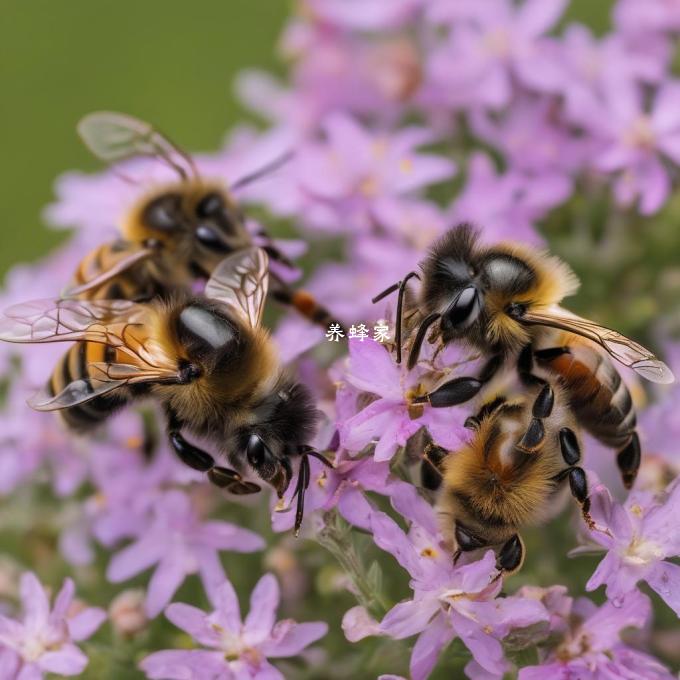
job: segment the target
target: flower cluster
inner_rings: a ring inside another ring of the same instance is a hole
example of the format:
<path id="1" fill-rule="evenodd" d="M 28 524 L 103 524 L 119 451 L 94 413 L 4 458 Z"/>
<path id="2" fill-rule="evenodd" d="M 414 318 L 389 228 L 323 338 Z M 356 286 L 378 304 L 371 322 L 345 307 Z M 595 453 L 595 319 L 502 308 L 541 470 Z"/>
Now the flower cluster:
<path id="1" fill-rule="evenodd" d="M 574 554 L 606 551 L 599 565 L 581 558 L 563 566 L 568 546 L 554 542 L 559 568 L 534 569 L 523 588 L 504 578 L 493 550 L 456 560 L 435 511 L 413 480 L 413 463 L 422 460 L 421 435 L 453 454 L 469 442 L 468 407 L 433 408 L 421 398 L 446 380 L 478 372 L 481 358 L 460 344 L 437 349 L 425 341 L 420 362 L 411 370 L 394 360 L 395 298 L 371 299 L 416 269 L 429 245 L 458 222 L 478 224 L 485 244 L 505 240 L 555 247 L 574 257 L 591 282 L 612 268 L 606 253 L 641 237 L 640 222 L 671 208 L 680 164 L 680 83 L 671 72 L 680 20 L 679 7 L 661 0 L 617 0 L 609 32 L 599 37 L 573 18 L 568 0 L 299 0 L 279 43 L 289 71 L 285 81 L 257 70 L 243 70 L 236 84 L 239 98 L 265 125 L 245 124 L 230 132 L 222 149 L 194 158 L 200 175 L 236 186 L 234 197 L 246 213 L 255 205 L 273 236 L 283 222 L 295 224 L 301 240 L 275 240 L 278 249 L 301 265 L 278 274 L 289 282 L 306 275 L 305 287 L 331 311 L 337 327 L 330 337 L 294 312 L 281 312 L 273 335 L 282 359 L 311 390 L 325 418 L 313 444 L 334 462 L 332 468 L 311 457 L 302 540 L 293 547 L 287 536 L 295 523 L 295 478 L 283 498 L 264 503 L 222 494 L 176 458 L 154 424 L 164 422 L 151 404 L 112 416 L 93 437 L 76 436 L 50 414 L 31 412 L 24 401 L 51 373 L 63 348 L 57 345 L 0 346 L 0 369 L 6 389 L 0 413 L 0 493 L 5 503 L 0 533 L 46 533 L 59 552 L 49 557 L 66 564 L 94 595 L 134 579 L 142 591 L 123 591 L 110 604 L 108 617 L 126 661 L 152 678 L 294 678 L 300 664 L 342 663 L 345 675 L 366 673 L 355 650 L 407 645 L 409 661 L 381 654 L 375 675 L 424 679 L 440 664 L 457 677 L 499 678 L 516 669 L 520 678 L 671 678 L 670 671 L 652 656 L 655 606 L 680 614 L 680 544 L 673 518 L 680 499 L 676 388 L 652 394 L 639 416 L 643 463 L 636 487 L 625 500 L 597 480 L 615 465 L 610 451 L 588 458 L 592 527 L 572 527 Z M 108 238 L 151 184 L 170 180 L 170 171 L 143 157 L 95 174 L 68 172 L 56 181 L 54 202 L 43 213 L 49 226 L 73 230 L 60 248 L 35 265 L 18 265 L 8 274 L 0 305 L 54 295 L 55 282 L 66 285 L 83 255 Z M 48 595 L 31 571 L 21 577 L 22 620 L 16 619 L 0 561 L 0 680 L 29 680 L 50 673 L 74 676 L 87 666 L 88 641 L 107 615 L 73 600 L 73 582 L 67 579 L 50 612 Z M 269 573 L 253 586 L 249 614 L 242 620 L 234 583 L 249 581 L 261 550 Z M 570 590 L 603 588 L 607 600 L 599 607 L 586 597 L 571 598 L 563 585 L 540 587 L 547 575 L 569 580 Z M 328 622 L 275 621 L 280 598 L 297 620 L 328 612 Z M 237 182 L 293 150 L 288 162 L 252 183 Z M 667 340 L 669 361 L 680 374 L 680 346 Z M 265 244 L 260 223 L 247 221 L 254 243 Z M 325 651 L 305 648 L 341 629 Z M 635 400 L 646 403 L 640 386 L 630 381 Z M 651 599 L 638 588 L 644 582 L 656 593 Z M 211 612 L 196 606 L 205 592 Z M 347 612 L 346 590 L 358 601 Z M 632 306 L 623 326 L 636 325 Z M 373 338 L 368 331 L 380 328 L 390 332 Z M 27 515 L 27 501 L 40 509 Z"/>

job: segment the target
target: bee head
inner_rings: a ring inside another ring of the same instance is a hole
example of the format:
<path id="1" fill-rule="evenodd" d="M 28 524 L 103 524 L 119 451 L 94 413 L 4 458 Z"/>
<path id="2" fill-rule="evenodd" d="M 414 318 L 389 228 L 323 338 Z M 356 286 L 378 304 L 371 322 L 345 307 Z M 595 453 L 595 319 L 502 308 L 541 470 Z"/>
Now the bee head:
<path id="1" fill-rule="evenodd" d="M 210 260 L 215 259 L 220 260 L 226 255 L 249 244 L 248 236 L 244 226 L 244 217 L 225 192 L 214 188 L 208 188 L 200 192 L 195 203 L 192 207 L 192 220 L 193 236 L 196 247 L 197 257 Z"/>
<path id="2" fill-rule="evenodd" d="M 166 251 L 182 258 L 204 275 L 209 275 L 218 262 L 226 255 L 251 243 L 244 225 L 243 215 L 221 187 L 205 185 L 202 181 L 185 181 L 164 187 L 145 197 L 130 214 L 123 230 L 125 238 L 146 244 L 148 242 L 161 243 Z"/>
<path id="3" fill-rule="evenodd" d="M 479 233 L 466 224 L 451 230 L 434 245 L 429 257 L 423 264 L 423 292 L 426 304 L 430 310 L 440 314 L 439 328 L 444 343 L 464 338 L 481 349 L 518 349 L 529 340 L 527 328 L 521 323 L 519 311 L 535 307 L 546 307 L 558 303 L 577 288 L 578 282 L 571 270 L 559 259 L 537 250 L 512 244 L 501 244 L 491 247 L 479 245 Z"/>

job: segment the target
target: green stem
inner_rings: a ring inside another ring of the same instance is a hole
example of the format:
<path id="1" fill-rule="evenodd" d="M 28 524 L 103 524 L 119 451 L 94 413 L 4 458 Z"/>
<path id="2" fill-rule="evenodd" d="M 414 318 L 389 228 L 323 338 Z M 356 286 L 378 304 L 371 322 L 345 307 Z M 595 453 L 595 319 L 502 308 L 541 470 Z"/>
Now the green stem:
<path id="1" fill-rule="evenodd" d="M 355 589 L 355 595 L 360 605 L 373 615 L 381 618 L 388 610 L 390 606 L 383 593 L 378 591 L 371 583 L 364 563 L 357 551 L 352 538 L 351 526 L 342 519 L 336 509 L 325 514 L 324 519 L 325 526 L 317 536 L 318 542 L 334 556 L 349 577 Z"/>

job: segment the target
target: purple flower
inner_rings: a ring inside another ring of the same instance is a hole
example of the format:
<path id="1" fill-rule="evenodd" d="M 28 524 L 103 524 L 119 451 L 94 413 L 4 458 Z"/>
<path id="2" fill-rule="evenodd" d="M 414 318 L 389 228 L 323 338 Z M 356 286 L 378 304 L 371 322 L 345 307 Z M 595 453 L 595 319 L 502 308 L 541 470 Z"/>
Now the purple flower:
<path id="1" fill-rule="evenodd" d="M 583 140 L 574 135 L 556 110 L 555 103 L 545 97 L 524 96 L 518 98 L 502 117 L 491 115 L 487 112 L 479 111 L 470 114 L 470 120 L 473 131 L 486 142 L 493 145 L 501 151 L 505 161 L 510 169 L 531 175 L 540 182 L 545 175 L 565 175 L 562 182 L 565 186 L 569 186 L 568 177 L 583 168 L 589 149 L 589 140 Z M 560 192 L 554 202 L 559 202 L 568 197 Z"/>
<path id="2" fill-rule="evenodd" d="M 222 521 L 201 521 L 186 494 L 178 490 L 166 491 L 155 501 L 152 520 L 139 537 L 131 544 L 117 553 L 111 560 L 107 572 L 109 580 L 116 583 L 124 581 L 154 565 L 156 569 L 149 583 L 146 605 L 147 615 L 152 619 L 166 606 L 187 575 L 199 572 L 207 593 L 213 593 L 226 577 L 217 552 L 224 550 L 239 552 L 251 552 L 262 549 L 265 544 L 261 537 L 250 531 Z"/>
<path id="3" fill-rule="evenodd" d="M 423 4 L 423 0 L 400 0 L 396 2 L 392 0 L 306 0 L 306 9 L 318 18 L 326 22 L 345 28 L 356 30 L 376 31 L 390 29 L 400 26 L 414 18 L 416 12 Z"/>
<path id="4" fill-rule="evenodd" d="M 643 479 L 647 476 L 648 468 L 653 468 L 657 472 L 661 472 L 661 477 L 652 487 L 662 491 L 668 481 L 667 477 L 673 478 L 680 474 L 680 452 L 676 443 L 680 440 L 680 420 L 677 416 L 677 404 L 680 397 L 680 383 L 676 382 L 668 387 L 659 400 L 640 413 L 639 424 L 645 454 L 643 458 L 640 473 Z M 666 348 L 667 362 L 676 375 L 680 374 L 680 344 L 675 343 Z M 636 487 L 641 487 L 639 475 Z"/>
<path id="5" fill-rule="evenodd" d="M 228 579 L 220 585 L 211 598 L 215 610 L 209 614 L 188 604 L 172 603 L 165 611 L 166 617 L 201 645 L 200 649 L 159 651 L 145 658 L 139 665 L 148 677 L 171 680 L 257 679 L 268 680 L 283 679 L 283 675 L 267 659 L 297 656 L 309 645 L 317 641 L 327 633 L 327 624 L 320 622 L 298 624 L 289 619 L 275 622 L 280 596 L 279 588 L 274 575 L 267 574 L 259 580 L 252 593 L 250 601 L 250 612 L 242 622 L 237 595 Z"/>
<path id="6" fill-rule="evenodd" d="M 613 16 L 616 27 L 628 38 L 643 38 L 647 45 L 661 39 L 664 33 L 676 32 L 680 30 L 680 3 L 676 0 L 618 0 L 614 6 Z"/>
<path id="7" fill-rule="evenodd" d="M 305 498 L 305 517 L 309 517 L 316 510 L 327 512 L 335 507 L 347 522 L 366 531 L 370 530 L 369 519 L 373 507 L 365 496 L 365 492 L 371 492 L 390 497 L 393 503 L 400 497 L 410 494 L 414 487 L 391 476 L 389 461 L 377 462 L 371 458 L 355 459 L 350 457 L 345 450 L 341 450 L 335 457 L 333 468 L 328 468 L 315 459 L 310 459 L 311 479 Z M 272 526 L 275 531 L 289 531 L 294 525 L 294 505 L 291 501 L 292 490 L 290 488 L 283 501 L 276 504 L 275 511 L 272 515 Z M 294 488 L 294 481 L 290 486 Z"/>
<path id="8" fill-rule="evenodd" d="M 544 58 L 545 42 L 542 36 L 550 30 L 559 19 L 567 4 L 566 0 L 527 0 L 518 6 L 510 0 L 489 0 L 483 3 L 473 2 L 454 3 L 443 1 L 435 3 L 430 7 L 430 17 L 434 22 L 450 24 L 451 30 L 446 43 L 432 51 L 427 64 L 428 86 L 435 98 L 443 98 L 448 106 L 471 108 L 479 106 L 496 109 L 508 105 L 518 84 L 533 89 L 551 82 L 557 73 L 551 61 Z"/>
<path id="9" fill-rule="evenodd" d="M 588 582 L 586 588 L 591 591 L 605 584 L 607 596 L 616 603 L 635 589 L 638 582 L 644 580 L 680 617 L 680 567 L 666 559 L 680 554 L 680 536 L 676 530 L 677 518 L 680 511 L 680 484 L 674 482 L 660 498 L 646 492 L 632 492 L 623 506 L 614 502 L 607 488 L 599 484 L 591 494 L 591 514 L 598 527 L 589 534 L 594 541 L 606 549 L 607 553 Z"/>
<path id="10" fill-rule="evenodd" d="M 491 243 L 505 239 L 526 241 L 532 243 L 542 242 L 534 226 L 535 222 L 545 216 L 548 211 L 568 198 L 572 191 L 571 180 L 562 172 L 546 172 L 536 175 L 530 175 L 510 170 L 502 174 L 497 171 L 491 159 L 483 152 L 474 152 L 470 158 L 466 184 L 451 206 L 449 212 L 452 223 L 469 222 L 482 227 L 481 235 L 484 241 Z"/>
<path id="11" fill-rule="evenodd" d="M 371 295 L 376 294 L 395 282 L 402 273 L 413 270 L 422 256 L 422 248 L 429 244 L 439 233 L 434 224 L 425 222 L 415 232 L 427 239 L 419 249 L 397 242 L 395 238 L 376 237 L 364 235 L 354 237 L 348 255 L 348 263 L 329 263 L 321 265 L 310 279 L 307 287 L 318 299 L 323 300 L 328 309 L 339 319 L 348 323 L 366 322 L 380 318 L 385 308 L 371 303 Z M 395 303 L 391 302 L 393 308 Z"/>
<path id="12" fill-rule="evenodd" d="M 542 680 L 547 677 L 559 680 L 600 680 L 604 678 L 643 678 L 651 680 L 671 680 L 674 676 L 656 660 L 640 651 L 627 646 L 621 640 L 621 632 L 628 627 L 646 628 L 651 616 L 651 606 L 648 598 L 637 591 L 629 593 L 617 607 L 610 601 L 598 608 L 586 598 L 581 598 L 574 603 L 559 593 L 551 593 L 551 588 L 543 599 L 555 622 L 551 626 L 551 632 L 560 635 L 550 648 L 541 652 L 541 665 L 522 668 L 519 672 L 519 680 Z M 560 609 L 551 609 L 556 604 Z"/>
<path id="13" fill-rule="evenodd" d="M 496 568 L 494 551 L 488 551 L 481 560 L 455 567 L 438 531 L 433 509 L 416 494 L 397 499 L 397 508 L 405 517 L 418 517 L 423 524 L 413 522 L 407 535 L 386 513 L 372 512 L 370 523 L 375 543 L 383 550 L 390 552 L 411 577 L 412 599 L 399 603 L 388 612 L 380 624 L 380 633 L 398 639 L 419 635 L 412 652 L 410 667 L 411 677 L 417 680 L 428 677 L 442 651 L 455 637 L 460 637 L 471 652 L 477 665 L 490 677 L 502 677 L 507 667 L 500 640 L 514 628 L 522 628 L 548 619 L 547 611 L 537 600 L 518 597 L 496 598 L 503 585 Z M 471 677 L 480 677 L 476 666 L 469 666 L 468 671 Z"/>
<path id="14" fill-rule="evenodd" d="M 344 380 L 358 390 L 378 397 L 354 416 L 340 424 L 341 443 L 351 451 L 359 452 L 369 444 L 376 440 L 374 457 L 377 462 L 391 459 L 397 448 L 406 444 L 407 440 L 423 426 L 427 427 L 434 440 L 448 449 L 456 449 L 468 435 L 463 424 L 467 415 L 463 408 L 436 408 L 411 403 L 413 398 L 426 392 L 428 388 L 426 368 L 417 367 L 409 371 L 402 365 L 397 365 L 385 346 L 368 338 L 363 342 L 356 340 L 350 340 L 350 354 Z"/>
<path id="15" fill-rule="evenodd" d="M 53 673 L 64 676 L 72 676 L 81 674 L 89 661 L 75 643 L 89 638 L 99 627 L 106 618 L 106 613 L 100 608 L 86 608 L 74 613 L 72 609 L 74 594 L 74 582 L 67 578 L 54 601 L 51 611 L 47 592 L 33 573 L 27 572 L 21 576 L 20 593 L 24 617 L 19 621 L 0 615 L 0 676 L 5 680 L 38 680 L 46 673 Z"/>
<path id="16" fill-rule="evenodd" d="M 596 39 L 588 28 L 580 24 L 571 24 L 565 30 L 562 39 L 555 44 L 554 57 L 558 62 L 556 67 L 562 69 L 562 75 L 551 83 L 549 89 L 553 92 L 558 92 L 564 96 L 567 112 L 576 113 L 584 100 L 597 99 L 611 83 L 638 81 L 655 83 L 659 81 L 665 76 L 670 52 L 661 41 L 648 41 L 638 47 L 629 43 L 622 35 L 615 33 Z"/>
<path id="17" fill-rule="evenodd" d="M 629 206 L 639 199 L 639 209 L 642 214 L 649 215 L 659 210 L 669 195 L 671 188 L 671 180 L 663 161 L 667 159 L 675 163 L 680 163 L 680 82 L 670 81 L 660 87 L 649 107 L 645 107 L 642 89 L 633 83 L 618 81 L 605 88 L 604 98 L 596 103 L 584 102 L 578 117 L 582 125 L 602 141 L 602 148 L 593 161 L 596 168 L 604 172 L 615 174 L 613 189 L 618 204 Z"/>
<path id="18" fill-rule="evenodd" d="M 426 186 L 453 177 L 456 165 L 444 157 L 416 152 L 417 147 L 433 141 L 433 135 L 425 128 L 405 127 L 391 134 L 369 132 L 350 116 L 337 113 L 326 117 L 323 127 L 326 137 L 326 142 L 310 143 L 301 149 L 295 161 L 295 170 L 298 184 L 305 198 L 301 211 L 310 225 L 332 231 L 369 230 L 381 216 L 398 214 L 400 205 L 409 205 L 409 197 Z"/>

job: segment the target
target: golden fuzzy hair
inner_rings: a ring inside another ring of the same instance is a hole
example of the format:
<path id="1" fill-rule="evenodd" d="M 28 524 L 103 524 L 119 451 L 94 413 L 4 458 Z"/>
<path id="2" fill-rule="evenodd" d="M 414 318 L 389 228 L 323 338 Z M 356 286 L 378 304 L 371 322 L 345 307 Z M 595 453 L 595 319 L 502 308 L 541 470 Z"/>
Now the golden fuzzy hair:
<path id="1" fill-rule="evenodd" d="M 523 304 L 535 311 L 545 309 L 560 303 L 564 298 L 571 295 L 578 289 L 580 282 L 571 268 L 562 260 L 544 250 L 538 250 L 528 246 L 505 242 L 494 247 L 494 251 L 511 256 L 527 264 L 535 274 L 535 280 L 530 289 L 522 293 L 508 294 L 491 291 L 486 297 L 486 307 L 489 314 L 488 339 L 492 344 L 501 343 L 506 347 L 518 348 L 528 343 L 530 339 L 530 330 L 503 312 L 510 303 Z"/>

